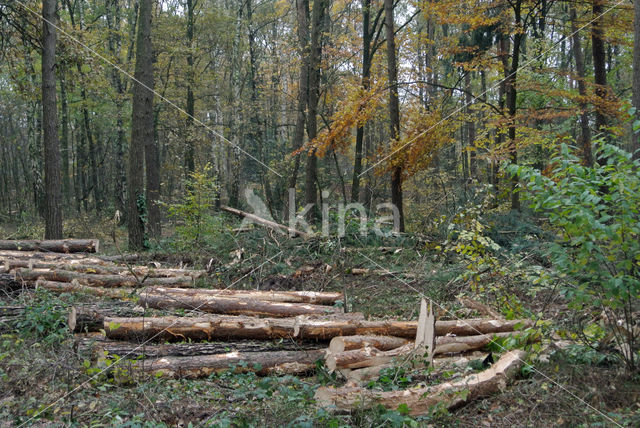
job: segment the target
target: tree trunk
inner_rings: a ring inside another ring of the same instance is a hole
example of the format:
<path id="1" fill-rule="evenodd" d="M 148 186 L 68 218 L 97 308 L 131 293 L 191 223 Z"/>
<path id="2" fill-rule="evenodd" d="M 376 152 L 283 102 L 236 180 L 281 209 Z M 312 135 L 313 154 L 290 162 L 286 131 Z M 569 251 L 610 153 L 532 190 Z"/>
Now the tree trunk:
<path id="1" fill-rule="evenodd" d="M 509 150 L 511 163 L 517 164 L 518 160 L 518 152 L 516 138 L 517 91 L 517 75 L 519 67 L 520 52 L 525 33 L 521 32 L 517 32 L 513 37 L 514 41 L 512 51 L 510 72 L 507 77 L 506 92 L 506 104 L 509 116 L 509 124 L 508 133 L 510 144 Z M 520 210 L 520 199 L 518 189 L 518 180 L 516 176 L 512 177 L 511 206 L 512 210 Z M 515 24 L 516 28 L 520 27 L 522 23 L 521 18 L 521 12 L 522 0 L 517 0 L 513 5 L 515 16 Z"/>
<path id="2" fill-rule="evenodd" d="M 212 289 L 204 289 L 196 288 L 192 289 L 172 288 L 154 287 L 141 290 L 141 294 L 150 294 L 188 296 L 195 298 L 224 297 L 229 297 L 242 299 L 259 300 L 269 302 L 296 303 L 304 303 L 320 305 L 332 305 L 340 300 L 344 300 L 343 293 L 333 292 L 297 291 L 272 291 L 250 290 Z"/>
<path id="3" fill-rule="evenodd" d="M 323 315 L 340 312 L 340 309 L 329 306 L 297 303 L 271 302 L 252 299 L 245 297 L 213 295 L 193 295 L 155 292 L 151 293 L 141 293 L 138 302 L 141 306 L 159 309 L 192 309 L 204 312 L 219 314 L 255 316 L 290 317 L 301 315 Z"/>
<path id="4" fill-rule="evenodd" d="M 402 338 L 415 339 L 418 322 L 412 321 L 367 321 L 352 317 L 348 314 L 337 314 L 332 317 L 315 318 L 306 316 L 291 318 L 257 318 L 237 316 L 212 315 L 207 317 L 189 318 L 163 317 L 133 318 L 114 318 L 109 320 L 112 330 L 105 319 L 105 329 L 108 339 L 135 340 L 145 338 L 152 338 L 157 341 L 166 340 L 201 340 L 224 339 L 274 339 L 291 337 L 303 340 L 319 340 L 326 341 L 338 336 L 369 335 L 398 336 Z M 450 333 L 461 336 L 514 331 L 516 327 L 524 328 L 533 324 L 527 320 L 516 320 L 506 321 L 479 319 L 436 322 L 436 334 L 442 336 Z"/>
<path id="5" fill-rule="evenodd" d="M 398 90 L 396 50 L 394 23 L 394 0 L 384 0 L 385 20 L 387 52 L 387 61 L 389 88 L 389 105 L 390 127 L 390 136 L 392 141 L 398 141 L 400 138 L 400 119 Z M 402 187 L 402 173 L 403 169 L 402 160 L 392 158 L 390 161 L 398 163 L 393 167 L 391 179 L 391 190 L 392 204 L 397 208 L 399 216 L 399 231 L 404 232 L 403 194 Z M 391 144 L 389 150 L 394 151 L 394 145 Z"/>
<path id="6" fill-rule="evenodd" d="M 329 346 L 329 351 L 334 354 L 335 354 L 356 349 L 361 349 L 370 346 L 382 351 L 386 351 L 398 348 L 409 343 L 409 339 L 389 336 L 368 336 L 356 335 L 354 336 L 339 336 L 332 339 Z"/>
<path id="7" fill-rule="evenodd" d="M 143 184 L 143 168 L 144 160 L 151 161 L 153 165 L 147 165 L 147 170 L 157 168 L 157 163 L 153 164 L 155 160 L 153 129 L 153 89 L 154 83 L 153 72 L 151 34 L 152 0 L 140 0 L 136 53 L 135 80 L 133 90 L 132 125 L 132 132 L 129 153 L 128 201 L 128 218 L 129 248 L 134 249 L 143 249 L 145 245 L 145 228 L 144 219 L 148 214 L 146 210 L 150 205 L 148 199 L 146 202 Z M 149 183 L 147 198 L 160 196 L 155 192 L 160 189 L 150 187 L 158 183 Z"/>
<path id="8" fill-rule="evenodd" d="M 80 352 L 87 352 L 91 354 L 93 359 L 102 358 L 106 355 L 113 356 L 126 357 L 130 359 L 172 357 L 196 357 L 200 356 L 224 354 L 231 352 L 245 353 L 250 352 L 295 351 L 308 350 L 318 350 L 318 344 L 307 344 L 290 341 L 276 341 L 272 342 L 260 341 L 243 341 L 233 342 L 225 341 L 217 342 L 193 343 L 152 344 L 106 340 L 101 336 L 88 335 L 83 337 L 77 337 L 73 346 Z M 2 308 L 0 308 L 0 315 L 3 315 Z"/>
<path id="9" fill-rule="evenodd" d="M 17 251 L 36 251 L 62 253 L 77 253 L 79 252 L 94 253 L 99 251 L 99 240 L 66 239 L 64 240 L 25 240 L 21 241 L 13 240 L 0 240 L 0 250 Z"/>
<path id="10" fill-rule="evenodd" d="M 309 67 L 309 82 L 308 105 L 307 128 L 307 135 L 310 142 L 314 140 L 317 136 L 317 124 L 318 106 L 320 91 L 321 60 L 322 54 L 322 39 L 324 28 L 324 17 L 328 4 L 328 0 L 315 0 L 313 7 L 311 25 L 311 37 Z M 318 179 L 317 174 L 317 158 L 315 154 L 315 150 L 312 149 L 307 158 L 305 184 L 305 199 L 307 204 L 313 204 L 313 208 L 310 211 L 312 221 L 317 217 L 317 193 L 316 184 Z"/>
<path id="11" fill-rule="evenodd" d="M 193 119 L 195 112 L 195 101 L 193 89 L 195 85 L 194 54 L 193 56 L 194 27 L 195 23 L 194 10 L 196 0 L 186 0 L 186 12 L 187 18 L 186 39 L 188 52 L 187 53 L 187 84 L 186 107 L 186 112 L 188 116 L 186 120 L 186 143 L 185 162 L 188 175 L 195 171 L 194 123 Z"/>
<path id="12" fill-rule="evenodd" d="M 71 187 L 69 165 L 70 142 L 69 121 L 69 114 L 66 84 L 66 77 L 64 76 L 64 72 L 61 72 L 60 79 L 61 114 L 61 122 L 62 146 L 61 151 L 62 163 L 61 167 L 62 179 L 62 190 L 63 200 L 65 205 L 69 204 L 71 193 Z"/>
<path id="13" fill-rule="evenodd" d="M 633 57 L 633 81 L 632 85 L 633 93 L 633 105 L 636 109 L 635 116 L 635 120 L 640 121 L 640 1 L 635 0 L 634 3 L 634 34 Z M 633 154 L 633 158 L 636 160 L 640 160 L 640 130 L 636 133 L 632 133 L 632 141 L 631 150 Z"/>
<path id="14" fill-rule="evenodd" d="M 109 317 L 126 316 L 135 316 L 141 313 L 130 306 L 130 303 L 114 301 L 112 306 L 108 307 L 101 307 L 94 305 L 89 305 L 73 307 L 69 310 L 68 319 L 68 326 L 71 332 L 77 333 L 86 332 L 98 332 L 102 330 L 105 324 L 105 319 Z"/>
<path id="15" fill-rule="evenodd" d="M 591 144 L 591 134 L 589 124 L 589 120 L 586 101 L 587 93 L 585 82 L 585 67 L 580 35 L 578 31 L 576 8 L 571 6 L 570 12 L 572 39 L 572 47 L 576 68 L 578 88 L 581 99 L 579 106 L 581 111 L 580 116 L 581 136 L 579 141 L 582 149 L 582 157 L 584 165 L 591 167 L 593 166 L 593 158 Z"/>
<path id="16" fill-rule="evenodd" d="M 153 278 L 118 275 L 99 275 L 60 270 L 30 269 L 16 269 L 16 278 L 29 282 L 35 281 L 41 278 L 51 281 L 70 282 L 77 280 L 79 283 L 97 287 L 138 287 L 142 285 L 157 285 L 171 287 L 193 287 L 193 278 L 188 276 L 184 276 L 161 278 Z"/>
<path id="17" fill-rule="evenodd" d="M 322 358 L 323 350 L 311 350 L 309 351 L 278 351 L 245 353 L 233 352 L 216 355 L 203 355 L 183 357 L 165 357 L 154 360 L 145 360 L 135 363 L 135 367 L 145 372 L 158 376 L 174 378 L 187 378 L 192 379 L 205 377 L 232 369 L 237 373 L 254 372 L 259 375 L 298 375 L 313 372 L 316 362 Z"/>
<path id="18" fill-rule="evenodd" d="M 134 292 L 134 288 L 121 288 L 115 289 L 99 287 L 94 287 L 82 285 L 78 281 L 68 282 L 49 281 L 42 279 L 38 279 L 35 284 L 35 288 L 42 288 L 57 293 L 83 293 L 96 296 L 118 299 L 127 299 Z"/>
<path id="19" fill-rule="evenodd" d="M 396 409 L 403 404 L 407 406 L 410 415 L 430 414 L 435 406 L 442 406 L 448 409 L 453 409 L 473 400 L 484 397 L 504 389 L 508 380 L 517 374 L 526 357 L 526 352 L 519 350 L 506 352 L 491 368 L 477 374 L 472 374 L 453 382 L 445 382 L 437 385 L 405 390 L 383 392 L 354 387 L 333 388 L 329 387 L 321 387 L 316 391 L 315 398 L 318 405 L 325 407 L 330 406 L 334 409 L 341 410 L 351 410 L 357 406 L 367 408 L 381 405 L 389 409 Z"/>
<path id="20" fill-rule="evenodd" d="M 61 239 L 63 232 L 61 206 L 62 208 L 61 187 L 60 148 L 59 148 L 56 91 L 56 42 L 57 38 L 55 26 L 57 22 L 57 0 L 43 0 L 42 7 L 43 24 L 42 45 L 42 121 L 44 145 L 45 173 L 45 195 L 46 200 L 45 219 L 45 239 Z"/>
<path id="21" fill-rule="evenodd" d="M 308 104 L 309 86 L 309 59 L 310 55 L 309 44 L 309 0 L 296 0 L 298 28 L 298 41 L 300 48 L 299 50 L 301 58 L 299 77 L 296 123 L 292 145 L 293 152 L 302 147 L 304 140 L 305 125 L 306 123 L 305 111 Z M 292 170 L 288 186 L 291 190 L 296 188 L 297 177 L 300 163 L 300 154 L 295 156 L 293 172 Z M 297 207 L 293 207 L 294 213 Z M 288 215 L 287 211 L 284 215 Z"/>
<path id="22" fill-rule="evenodd" d="M 592 48 L 592 52 L 594 72 L 595 94 L 605 103 L 608 97 L 606 70 L 606 57 L 603 36 L 603 21 L 601 16 L 603 13 L 603 0 L 593 0 L 592 9 L 592 23 L 591 28 Z M 607 122 L 606 117 L 601 106 L 596 105 L 596 121 L 595 119 L 596 132 L 603 132 Z"/>

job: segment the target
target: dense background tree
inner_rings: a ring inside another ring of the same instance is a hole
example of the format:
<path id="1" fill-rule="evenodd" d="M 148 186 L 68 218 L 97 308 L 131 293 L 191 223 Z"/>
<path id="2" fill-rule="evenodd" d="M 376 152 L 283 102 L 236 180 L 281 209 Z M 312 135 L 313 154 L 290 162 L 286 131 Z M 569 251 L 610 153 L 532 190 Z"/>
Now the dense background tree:
<path id="1" fill-rule="evenodd" d="M 558 142 L 570 137 L 582 145 L 585 163 L 589 164 L 589 147 L 603 123 L 611 136 L 629 129 L 623 103 L 637 93 L 638 67 L 634 67 L 633 6 L 602 0 L 580 3 L 534 0 L 486 2 L 442 0 L 386 3 L 382 0 L 330 1 L 163 0 L 150 3 L 130 0 L 62 1 L 58 11 L 63 32 L 56 51 L 58 130 L 63 211 L 110 219 L 118 210 L 138 232 L 133 233 L 138 246 L 143 242 L 142 225 L 152 240 L 161 236 L 160 224 L 167 219 L 164 204 L 183 200 L 189 174 L 210 163 L 209 175 L 217 180 L 221 203 L 243 207 L 245 187 L 259 193 L 275 220 L 286 219 L 290 187 L 295 189 L 299 208 L 303 203 L 361 201 L 368 207 L 391 200 L 402 206 L 407 230 L 417 230 L 456 198 L 485 182 L 495 187 L 496 206 L 519 208 L 513 182 L 504 178 L 500 167 L 505 159 L 544 168 Z M 0 41 L 3 47 L 0 80 L 2 142 L 0 146 L 2 217 L 45 216 L 44 100 L 39 94 L 45 74 L 41 67 L 41 21 L 15 2 L 0 1 Z M 147 71 L 143 78 L 163 97 L 140 117 L 143 90 L 124 73 L 140 73 L 144 62 Z M 390 72 L 391 52 L 396 56 L 397 78 Z M 39 2 L 27 0 L 24 5 L 37 11 Z M 143 30 L 151 35 L 135 42 Z M 298 181 L 304 164 L 304 184 Z M 318 198 L 325 189 L 329 200 Z"/>

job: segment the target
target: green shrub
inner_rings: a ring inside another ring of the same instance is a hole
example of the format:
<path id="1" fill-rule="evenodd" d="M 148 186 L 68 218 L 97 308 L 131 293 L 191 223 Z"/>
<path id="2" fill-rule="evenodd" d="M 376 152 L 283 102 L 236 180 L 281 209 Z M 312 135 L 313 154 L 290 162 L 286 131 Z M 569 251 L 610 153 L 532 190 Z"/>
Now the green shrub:
<path id="1" fill-rule="evenodd" d="M 549 255 L 559 276 L 565 280 L 564 292 L 574 309 L 597 309 L 598 313 L 603 313 L 611 336 L 615 338 L 617 349 L 631 371 L 638 369 L 637 336 L 634 315 L 638 313 L 640 300 L 640 163 L 632 161 L 631 154 L 605 142 L 597 142 L 595 151 L 596 165 L 592 167 L 583 166 L 575 150 L 563 144 L 558 153 L 551 161 L 552 169 L 548 177 L 540 171 L 526 166 L 511 165 L 507 167 L 508 172 L 518 176 L 533 209 L 545 214 L 550 224 L 558 230 L 558 238 L 550 248 Z"/>
<path id="2" fill-rule="evenodd" d="M 206 238 L 218 234 L 222 227 L 222 221 L 211 214 L 218 192 L 218 185 L 215 178 L 211 176 L 211 166 L 208 164 L 192 173 L 186 184 L 186 194 L 183 202 L 168 205 L 169 215 L 177 221 L 176 232 L 181 240 L 181 245 L 187 248 L 194 245 L 201 246 Z"/>

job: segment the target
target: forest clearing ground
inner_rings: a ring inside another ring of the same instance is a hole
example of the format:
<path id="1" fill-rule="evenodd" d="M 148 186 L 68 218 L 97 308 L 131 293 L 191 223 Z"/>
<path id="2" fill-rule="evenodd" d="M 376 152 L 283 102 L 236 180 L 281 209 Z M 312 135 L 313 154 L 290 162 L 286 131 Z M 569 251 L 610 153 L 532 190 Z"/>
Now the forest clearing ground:
<path id="1" fill-rule="evenodd" d="M 595 351 L 547 352 L 544 361 L 534 361 L 536 371 L 521 377 L 503 393 L 475 402 L 453 412 L 435 408 L 431 416 L 411 418 L 401 411 L 355 409 L 350 415 L 333 415 L 317 408 L 311 399 L 319 384 L 339 385 L 343 382 L 320 367 L 310 378 L 293 376 L 260 378 L 252 374 L 222 374 L 199 380 L 155 378 L 128 372 L 124 363 L 119 370 L 100 371 L 106 367 L 89 365 L 87 356 L 76 353 L 65 323 L 68 306 L 96 302 L 96 297 L 78 294 L 55 295 L 39 291 L 0 296 L 0 306 L 25 305 L 32 307 L 15 331 L 3 331 L 0 341 L 0 425 L 15 426 L 54 422 L 61 425 L 180 426 L 356 426 L 390 425 L 395 426 L 573 426 L 581 424 L 612 424 L 584 402 L 621 424 L 632 426 L 639 421 L 640 384 L 625 375 L 620 364 Z M 468 268 L 464 262 L 405 238 L 391 239 L 383 245 L 340 245 L 324 240 L 287 240 L 256 229 L 245 236 L 236 233 L 234 240 L 218 240 L 214 250 L 188 253 L 157 248 L 142 257 L 176 266 L 186 263 L 196 267 L 209 267 L 212 278 L 197 284 L 204 287 L 219 287 L 237 282 L 234 288 L 288 290 L 340 291 L 345 293 L 347 310 L 364 312 L 367 317 L 416 319 L 420 292 L 451 312 L 439 311 L 442 318 L 468 318 L 479 314 L 460 305 L 456 298 L 460 293 L 473 295 L 508 316 L 523 316 L 551 320 L 556 330 L 571 321 L 563 301 L 551 287 L 533 294 L 514 277 L 490 273 L 473 286 L 458 278 Z M 416 383 L 435 380 L 420 372 L 396 371 L 380 378 L 374 385 L 402 389 Z M 360 268 L 372 269 L 370 274 L 353 274 Z M 376 272 L 382 265 L 394 274 Z M 107 364 L 120 364 L 115 360 L 107 360 Z M 545 327 L 544 334 L 550 334 L 551 329 Z"/>

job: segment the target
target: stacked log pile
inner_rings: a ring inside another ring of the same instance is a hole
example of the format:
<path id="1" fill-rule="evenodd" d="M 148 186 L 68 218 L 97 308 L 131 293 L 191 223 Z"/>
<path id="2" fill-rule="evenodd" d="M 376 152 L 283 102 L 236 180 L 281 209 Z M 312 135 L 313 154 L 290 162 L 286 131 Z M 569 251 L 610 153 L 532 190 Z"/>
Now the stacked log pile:
<path id="1" fill-rule="evenodd" d="M 240 290 L 194 288 L 195 280 L 206 275 L 203 271 L 140 266 L 118 265 L 116 260 L 89 254 L 72 253 L 79 248 L 91 248 L 96 252 L 99 245 L 50 243 L 43 241 L 12 243 L 0 241 L 0 265 L 13 286 L 39 287 L 56 292 L 78 292 L 122 300 L 115 310 L 91 305 L 71 309 L 69 316 L 69 328 L 77 334 L 75 345 L 79 352 L 89 352 L 94 359 L 117 355 L 134 370 L 158 376 L 192 378 L 204 377 L 233 368 L 237 372 L 253 371 L 261 375 L 313 373 L 319 360 L 331 371 L 338 372 L 349 381 L 344 388 L 320 388 L 315 396 L 320 405 L 330 405 L 339 410 L 349 410 L 357 403 L 367 405 L 382 405 L 394 409 L 403 403 L 408 405 L 412 414 L 424 413 L 429 406 L 439 402 L 450 408 L 501 389 L 521 365 L 524 354 L 519 351 L 506 352 L 491 368 L 454 382 L 402 391 L 376 392 L 362 388 L 362 383 L 377 377 L 382 369 L 407 360 L 422 360 L 437 367 L 444 364 L 465 365 L 473 359 L 486 357 L 487 353 L 480 353 L 496 338 L 508 337 L 532 324 L 527 320 L 505 320 L 498 317 L 457 320 L 435 320 L 431 317 L 428 329 L 422 316 L 419 321 L 389 320 L 367 320 L 362 313 L 345 313 L 343 307 L 344 295 L 333 292 Z M 19 309 L 8 308 L 1 314 L 5 317 L 19 316 Z M 153 309 L 158 315 L 148 316 L 147 309 Z M 431 345 L 424 340 L 431 334 Z M 130 302 L 134 295 L 137 306 Z M 465 388 L 469 394 L 459 394 Z"/>

